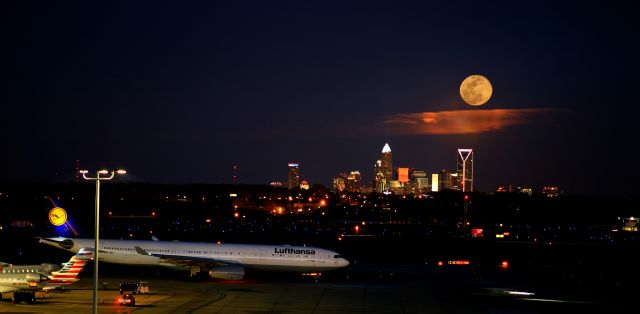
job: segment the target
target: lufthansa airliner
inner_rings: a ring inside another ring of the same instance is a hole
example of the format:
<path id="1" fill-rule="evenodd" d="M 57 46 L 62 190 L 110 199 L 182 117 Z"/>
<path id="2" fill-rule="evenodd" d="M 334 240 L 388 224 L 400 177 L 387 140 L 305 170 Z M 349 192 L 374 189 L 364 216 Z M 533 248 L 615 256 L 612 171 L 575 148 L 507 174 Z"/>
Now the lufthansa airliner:
<path id="1" fill-rule="evenodd" d="M 333 251 L 321 248 L 302 246 L 210 243 L 166 241 L 100 239 L 99 247 L 99 261 L 103 262 L 133 265 L 160 266 L 189 271 L 192 276 L 200 272 L 207 272 L 211 278 L 230 280 L 239 280 L 243 278 L 246 270 L 285 271 L 285 272 L 316 273 L 343 268 L 349 266 L 349 261 Z M 94 239 L 85 239 L 57 237 L 53 238 L 41 238 L 39 242 L 75 253 L 84 248 L 91 250 L 94 246 Z"/>

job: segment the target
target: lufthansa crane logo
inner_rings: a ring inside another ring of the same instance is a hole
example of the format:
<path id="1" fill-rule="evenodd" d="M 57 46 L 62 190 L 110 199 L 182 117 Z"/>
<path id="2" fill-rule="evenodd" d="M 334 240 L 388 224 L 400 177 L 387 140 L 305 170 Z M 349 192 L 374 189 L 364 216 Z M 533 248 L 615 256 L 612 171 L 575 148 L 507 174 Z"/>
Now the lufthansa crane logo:
<path id="1" fill-rule="evenodd" d="M 54 207 L 49 213 L 49 219 L 51 223 L 55 226 L 59 226 L 64 225 L 67 219 L 67 214 L 65 210 L 63 208 L 59 207 Z"/>

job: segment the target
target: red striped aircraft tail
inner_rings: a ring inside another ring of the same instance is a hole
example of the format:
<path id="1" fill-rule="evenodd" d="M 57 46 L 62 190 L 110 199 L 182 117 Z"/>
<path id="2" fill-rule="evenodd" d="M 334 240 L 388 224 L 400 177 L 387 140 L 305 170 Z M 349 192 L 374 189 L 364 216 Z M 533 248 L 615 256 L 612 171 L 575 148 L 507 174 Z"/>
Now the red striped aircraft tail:
<path id="1" fill-rule="evenodd" d="M 88 262 L 88 261 L 93 259 L 93 250 L 83 248 L 71 258 L 68 262 L 64 263 L 62 268 L 58 271 L 52 272 L 49 277 L 50 279 L 47 284 L 44 290 L 53 289 L 65 285 L 71 284 L 79 280 L 77 277 L 84 268 Z"/>

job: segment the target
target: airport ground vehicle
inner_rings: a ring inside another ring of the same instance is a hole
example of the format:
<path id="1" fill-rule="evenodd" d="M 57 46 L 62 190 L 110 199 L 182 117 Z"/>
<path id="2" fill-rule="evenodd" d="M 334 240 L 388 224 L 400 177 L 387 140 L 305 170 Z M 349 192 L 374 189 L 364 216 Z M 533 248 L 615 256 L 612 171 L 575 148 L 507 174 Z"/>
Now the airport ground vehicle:
<path id="1" fill-rule="evenodd" d="M 120 294 L 126 293 L 139 294 L 145 294 L 149 292 L 149 286 L 148 282 L 143 281 L 135 282 L 131 282 L 133 281 L 129 282 L 121 282 L 119 288 Z"/>
<path id="2" fill-rule="evenodd" d="M 31 304 L 35 303 L 36 298 L 35 297 L 35 291 L 27 290 L 18 290 L 20 291 L 15 291 L 13 294 L 12 303 L 17 304 L 22 303 L 20 302 L 24 301 Z"/>
<path id="3" fill-rule="evenodd" d="M 148 282 L 140 281 L 138 285 L 138 289 L 137 293 L 144 294 L 149 293 L 149 284 Z"/>
<path id="4" fill-rule="evenodd" d="M 134 294 L 128 293 L 124 293 L 118 300 L 119 305 L 122 305 L 135 306 L 135 296 L 132 295 Z"/>

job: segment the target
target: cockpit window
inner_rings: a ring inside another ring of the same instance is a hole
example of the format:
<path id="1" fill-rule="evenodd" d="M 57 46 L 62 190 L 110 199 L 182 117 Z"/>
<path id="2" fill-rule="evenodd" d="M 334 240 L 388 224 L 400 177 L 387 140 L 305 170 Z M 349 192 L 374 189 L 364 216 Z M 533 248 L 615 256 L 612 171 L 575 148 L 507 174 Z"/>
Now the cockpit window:
<path id="1" fill-rule="evenodd" d="M 334 255 L 334 258 L 337 259 L 342 258 L 342 256 L 340 255 Z"/>

